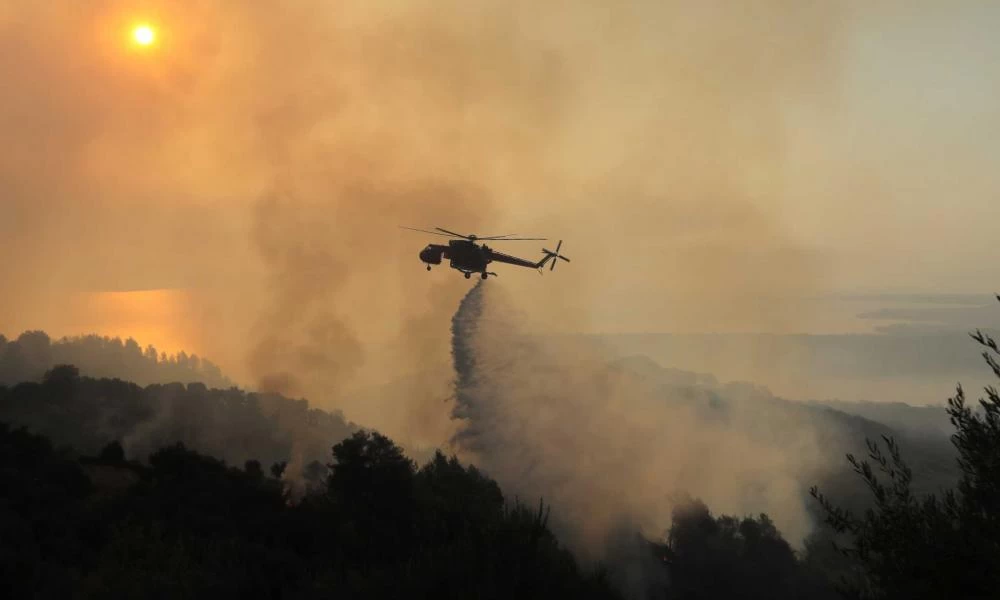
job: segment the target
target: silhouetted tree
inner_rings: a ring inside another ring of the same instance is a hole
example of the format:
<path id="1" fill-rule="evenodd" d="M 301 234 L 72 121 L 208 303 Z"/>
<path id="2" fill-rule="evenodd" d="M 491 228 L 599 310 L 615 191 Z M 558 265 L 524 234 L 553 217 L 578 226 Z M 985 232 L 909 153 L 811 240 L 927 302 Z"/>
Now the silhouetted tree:
<path id="1" fill-rule="evenodd" d="M 77 380 L 80 374 L 78 368 L 73 365 L 62 364 L 54 366 L 43 375 L 43 383 L 53 383 L 72 382 Z"/>
<path id="2" fill-rule="evenodd" d="M 688 498 L 680 501 L 675 508 L 666 544 L 660 552 L 670 571 L 670 598 L 822 598 L 832 596 L 832 591 L 823 578 L 798 561 L 791 547 L 783 538 L 767 514 L 739 518 L 723 515 L 715 518 L 702 501 Z"/>
<path id="3" fill-rule="evenodd" d="M 247 473 L 256 478 L 263 477 L 263 471 L 260 462 L 252 459 L 245 462 L 244 469 Z"/>
<path id="4" fill-rule="evenodd" d="M 419 498 L 426 515 L 433 516 L 433 521 L 427 524 L 428 531 L 424 534 L 433 535 L 437 539 L 446 541 L 469 535 L 474 535 L 484 530 L 485 525 L 498 516 L 504 508 L 504 498 L 496 482 L 483 475 L 473 466 L 466 468 L 454 456 L 449 459 L 440 451 L 436 451 L 432 459 L 418 472 L 416 480 Z"/>
<path id="5" fill-rule="evenodd" d="M 375 432 L 362 432 L 337 445 L 328 488 L 291 505 L 280 481 L 262 476 L 259 462 L 249 460 L 241 470 L 176 443 L 151 454 L 147 465 L 80 459 L 54 451 L 45 438 L 0 424 L 0 593 L 5 597 L 262 597 L 285 598 L 340 597 L 387 598 L 412 597 L 479 598 L 618 598 L 601 575 L 583 575 L 547 527 L 548 508 L 505 507 L 496 484 L 473 469 L 439 456 L 415 475 L 412 463 L 391 440 Z M 453 525 L 442 528 L 431 525 L 450 519 Z M 396 518 L 408 504 L 405 523 Z"/>
<path id="6" fill-rule="evenodd" d="M 365 546 L 395 555 L 408 553 L 415 531 L 415 511 L 414 481 L 415 465 L 392 440 L 377 432 L 360 430 L 333 447 L 334 464 L 329 464 L 328 493 L 336 509 L 347 517 L 351 527 L 366 531 L 377 540 L 377 544 Z"/>
<path id="7" fill-rule="evenodd" d="M 106 445 L 101 451 L 98 457 L 103 461 L 111 463 L 120 463 L 125 461 L 125 454 L 122 445 L 117 441 L 113 441 Z"/>
<path id="8" fill-rule="evenodd" d="M 996 597 L 1000 588 L 1000 395 L 994 387 L 986 387 L 986 398 L 980 400 L 980 412 L 967 406 L 963 389 L 959 384 L 955 397 L 949 398 L 947 412 L 956 431 L 951 440 L 958 452 L 958 464 L 961 474 L 957 487 L 938 496 L 933 494 L 919 498 L 911 491 L 912 471 L 903 459 L 899 444 L 892 437 L 884 436 L 885 452 L 876 442 L 868 441 L 868 460 L 860 460 L 849 454 L 847 459 L 874 496 L 874 507 L 859 518 L 834 504 L 814 487 L 811 492 L 826 512 L 828 523 L 838 532 L 850 534 L 854 544 L 843 551 L 860 567 L 860 576 L 844 580 L 844 591 L 850 595 L 869 598 L 979 598 Z M 983 357 L 995 375 L 1000 379 L 1000 350 L 994 339 L 978 331 L 971 336 L 984 348 Z"/>
<path id="9" fill-rule="evenodd" d="M 87 557 L 82 533 L 86 522 L 84 499 L 91 493 L 92 485 L 78 464 L 54 449 L 48 440 L 23 429 L 12 429 L 6 424 L 0 422 L 0 596 L 11 598 L 44 597 L 71 597 L 74 584 L 73 569 Z"/>

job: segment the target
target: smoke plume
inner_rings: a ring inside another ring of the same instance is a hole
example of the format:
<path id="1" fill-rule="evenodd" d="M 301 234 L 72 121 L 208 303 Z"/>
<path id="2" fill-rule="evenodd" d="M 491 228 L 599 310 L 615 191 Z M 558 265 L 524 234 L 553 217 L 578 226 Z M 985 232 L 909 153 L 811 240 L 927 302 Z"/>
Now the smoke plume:
<path id="1" fill-rule="evenodd" d="M 891 48 L 855 43 L 899 20 L 894 12 L 841 3 L 629 1 L 614 9 L 594 0 L 565 4 L 488 0 L 383 0 L 359 3 L 300 0 L 293 3 L 93 0 L 86 2 L 12 0 L 0 5 L 0 232 L 5 260 L 0 260 L 0 332 L 46 329 L 53 337 L 91 333 L 137 336 L 161 349 L 208 356 L 239 384 L 291 393 L 383 431 L 411 449 L 439 444 L 455 432 L 442 401 L 450 374 L 448 323 L 467 282 L 439 271 L 426 274 L 416 256 L 428 239 L 395 226 L 441 227 L 477 234 L 517 233 L 566 240 L 570 278 L 504 268 L 500 281 L 525 304 L 524 327 L 568 331 L 804 331 L 813 317 L 810 306 L 794 299 L 824 294 L 832 281 L 925 283 L 944 271 L 983 276 L 971 258 L 989 252 L 988 230 L 952 241 L 965 250 L 950 257 L 918 240 L 931 239 L 940 222 L 940 199 L 947 190 L 952 221 L 988 227 L 995 180 L 987 177 L 994 152 L 981 133 L 996 122 L 993 108 L 968 111 L 968 131 L 952 127 L 958 116 L 907 111 L 924 97 L 917 89 L 891 110 L 866 112 L 894 74 Z M 905 147 L 928 152 L 915 157 L 860 134 L 888 124 L 919 138 Z M 791 366 L 762 347 L 747 359 L 757 380 Z M 932 69 L 958 74 L 943 54 L 907 67 L 914 81 L 934 81 Z M 157 45 L 141 50 L 131 43 L 130 28 L 141 20 L 157 27 Z M 917 21 L 937 25 L 942 11 L 907 2 Z M 401 392 L 372 401 L 369 389 L 406 379 Z M 941 141 L 977 141 L 964 153 L 936 151 Z M 535 258 L 539 247 L 526 243 L 503 250 Z M 862 77 L 872 55 L 885 59 L 880 72 Z M 914 171 L 924 175 L 923 187 L 904 185 Z M 992 84 L 983 72 L 969 81 Z M 996 40 L 986 25 L 981 40 Z"/>
<path id="2" fill-rule="evenodd" d="M 566 344 L 519 330 L 517 304 L 497 284 L 479 283 L 464 297 L 453 319 L 453 350 L 456 375 L 454 417 L 462 423 L 454 443 L 501 483 L 503 489 L 523 498 L 545 496 L 568 541 L 580 555 L 598 559 L 626 524 L 652 539 L 662 539 L 676 498 L 688 493 L 706 501 L 715 511 L 736 515 L 768 513 L 791 542 L 799 544 L 811 529 L 803 483 L 816 476 L 837 453 L 823 447 L 812 422 L 768 404 L 728 397 L 725 390 L 684 380 L 675 384 L 643 377 L 639 369 L 612 360 L 598 349 Z"/>

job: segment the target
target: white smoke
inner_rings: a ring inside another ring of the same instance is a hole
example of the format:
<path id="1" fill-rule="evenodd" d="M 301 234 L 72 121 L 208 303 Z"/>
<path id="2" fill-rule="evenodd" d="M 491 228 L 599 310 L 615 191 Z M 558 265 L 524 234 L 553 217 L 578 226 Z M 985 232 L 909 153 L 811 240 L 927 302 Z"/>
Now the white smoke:
<path id="1" fill-rule="evenodd" d="M 660 539 L 669 525 L 675 497 L 687 493 L 704 500 L 714 511 L 740 515 L 767 512 L 792 544 L 800 543 L 811 529 L 803 483 L 817 475 L 833 452 L 823 452 L 815 427 L 796 410 L 786 410 L 774 400 L 757 405 L 752 394 L 745 398 L 723 398 L 724 389 L 711 383 L 671 382 L 641 374 L 639 370 L 615 361 L 600 350 L 527 335 L 518 330 L 515 303 L 494 284 L 478 283 L 465 295 L 453 319 L 453 351 L 456 373 L 454 417 L 463 424 L 453 442 L 500 483 L 505 492 L 525 499 L 543 497 L 553 505 L 553 522 L 559 534 L 582 559 L 608 559 L 609 545 L 625 525 L 651 539 Z"/>

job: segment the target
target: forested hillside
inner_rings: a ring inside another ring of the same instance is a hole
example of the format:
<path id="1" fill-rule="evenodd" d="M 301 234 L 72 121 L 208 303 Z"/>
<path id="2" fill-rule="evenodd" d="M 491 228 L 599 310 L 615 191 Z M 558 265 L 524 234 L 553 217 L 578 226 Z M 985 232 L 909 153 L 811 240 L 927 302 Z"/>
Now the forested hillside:
<path id="1" fill-rule="evenodd" d="M 72 364 L 79 368 L 82 374 L 97 378 L 121 378 L 142 385 L 177 382 L 185 383 L 200 382 L 211 388 L 228 388 L 233 384 L 212 361 L 183 351 L 170 355 L 159 351 L 151 345 L 142 348 L 136 340 L 129 338 L 125 340 L 95 335 L 78 336 L 53 340 L 44 331 L 26 331 L 11 341 L 0 333 L 0 384 L 12 385 L 24 381 L 37 381 L 49 369 L 58 364 Z"/>
<path id="2" fill-rule="evenodd" d="M 84 454 L 94 453 L 110 442 L 120 442 L 130 457 L 142 460 L 160 448 L 179 442 L 200 452 L 221 458 L 232 464 L 240 464 L 251 458 L 268 464 L 289 461 L 293 464 L 289 477 L 295 480 L 303 476 L 320 477 L 323 471 L 321 464 L 327 457 L 330 445 L 350 435 L 357 427 L 339 414 L 311 408 L 306 400 L 293 400 L 277 394 L 249 393 L 236 388 L 210 389 L 200 383 L 151 384 L 144 387 L 118 379 L 97 379 L 81 376 L 75 366 L 61 365 L 47 371 L 40 382 L 24 382 L 11 387 L 0 386 L 0 420 L 47 436 L 58 446 L 67 445 Z"/>
<path id="3" fill-rule="evenodd" d="M 599 571 L 581 569 L 546 527 L 547 506 L 533 508 L 505 500 L 495 482 L 441 454 L 418 470 L 389 439 L 374 433 L 360 432 L 333 447 L 333 473 L 300 502 L 292 504 L 283 483 L 254 460 L 237 469 L 176 443 L 152 453 L 146 466 L 126 460 L 121 447 L 112 443 L 96 458 L 77 460 L 57 450 L 44 438 L 0 424 L 0 462 L 4 536 L 0 536 L 0 588 L 8 598 L 210 597 L 298 598 L 341 597 L 387 598 L 440 596 L 493 598 L 532 597 L 616 598 L 616 594 Z"/>
<path id="4" fill-rule="evenodd" d="M 329 474 L 295 501 L 281 482 L 281 465 L 269 470 L 253 459 L 238 468 L 175 443 L 155 451 L 145 464 L 129 459 L 119 444 L 109 444 L 95 457 L 79 457 L 54 447 L 46 438 L 0 423 L 0 462 L 4 536 L 0 537 L 0 587 L 7 597 L 203 597 L 210 595 L 286 598 L 336 597 L 561 598 L 681 597 L 700 598 L 833 598 L 832 590 L 819 571 L 797 557 L 766 515 L 747 517 L 713 516 L 705 505 L 692 498 L 677 505 L 666 540 L 645 540 L 637 536 L 619 545 L 608 566 L 578 564 L 547 527 L 552 507 L 541 501 L 522 501 L 505 496 L 495 482 L 477 470 L 439 453 L 419 468 L 390 440 L 376 432 L 360 431 L 332 446 Z"/>
<path id="5" fill-rule="evenodd" d="M 978 406 L 969 406 L 962 388 L 947 404 L 953 432 L 949 445 L 939 436 L 919 436 L 825 406 L 784 401 L 751 384 L 724 384 L 635 357 L 608 364 L 606 376 L 634 381 L 636 390 L 652 389 L 699 412 L 707 422 L 740 418 L 746 434 L 780 444 L 802 426 L 820 432 L 819 444 L 848 457 L 835 468 L 815 471 L 810 491 L 817 527 L 798 551 L 778 532 L 773 515 L 719 515 L 698 498 L 677 498 L 662 536 L 638 531 L 610 541 L 599 563 L 580 562 L 548 525 L 561 509 L 540 499 L 507 497 L 489 474 L 440 453 L 419 468 L 391 439 L 346 421 L 341 415 L 309 408 L 307 401 L 188 383 L 140 385 L 123 380 L 83 376 L 75 366 L 58 363 L 36 380 L 0 387 L 0 588 L 8 597 L 196 597 L 224 595 L 282 598 L 346 596 L 366 597 L 589 598 L 994 598 L 1000 571 L 1000 397 L 992 387 Z M 976 334 L 989 368 L 1000 378 L 1000 349 L 988 335 Z"/>

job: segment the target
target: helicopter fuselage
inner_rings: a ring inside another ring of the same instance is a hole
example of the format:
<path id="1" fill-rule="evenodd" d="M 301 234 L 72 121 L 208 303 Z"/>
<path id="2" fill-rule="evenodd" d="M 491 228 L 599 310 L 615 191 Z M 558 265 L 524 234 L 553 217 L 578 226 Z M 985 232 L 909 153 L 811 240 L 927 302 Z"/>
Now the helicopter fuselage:
<path id="1" fill-rule="evenodd" d="M 450 267 L 465 273 L 480 273 L 485 272 L 487 265 L 491 262 L 490 251 L 488 247 L 478 245 L 473 242 L 464 240 L 452 240 L 446 245 L 430 244 L 419 253 L 420 260 L 429 266 L 441 264 L 442 260 L 448 260 Z"/>

